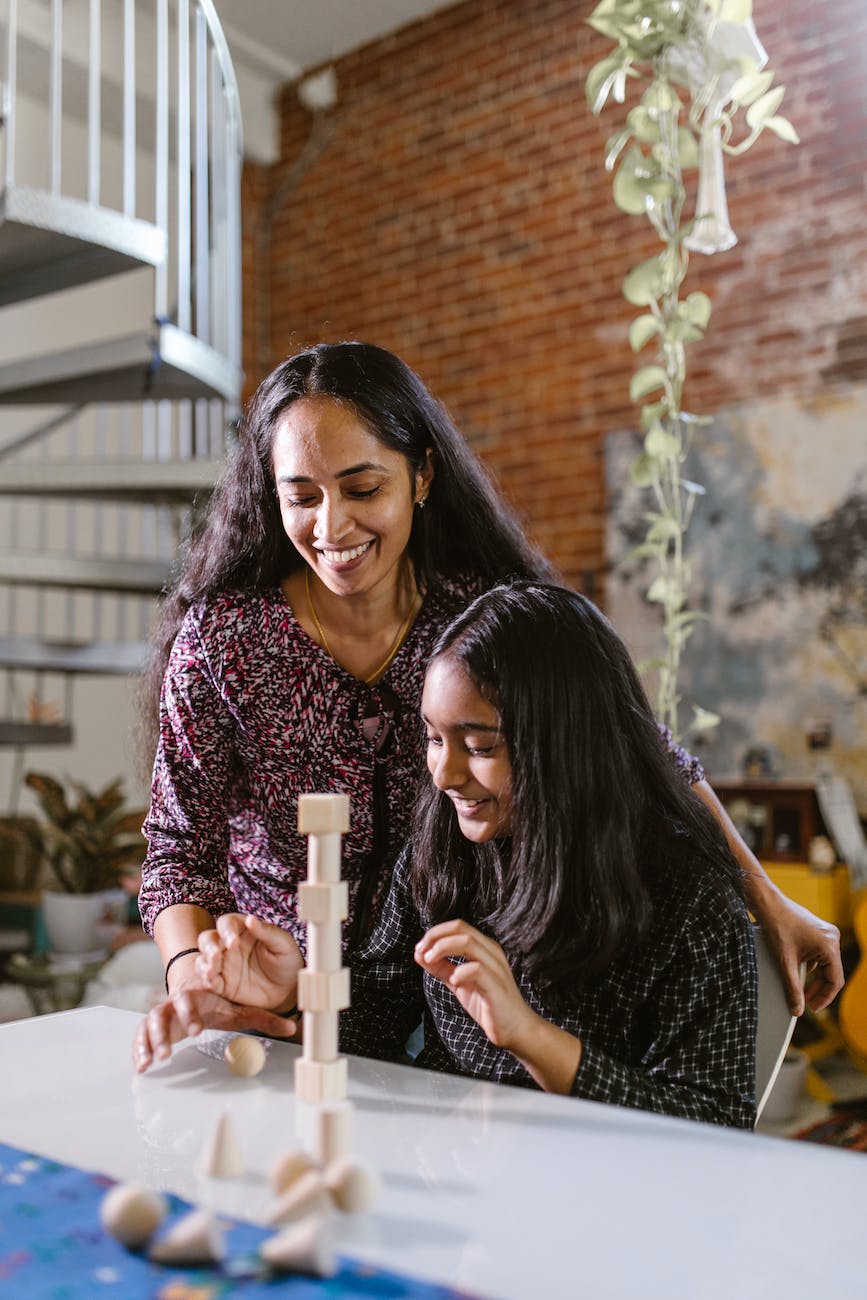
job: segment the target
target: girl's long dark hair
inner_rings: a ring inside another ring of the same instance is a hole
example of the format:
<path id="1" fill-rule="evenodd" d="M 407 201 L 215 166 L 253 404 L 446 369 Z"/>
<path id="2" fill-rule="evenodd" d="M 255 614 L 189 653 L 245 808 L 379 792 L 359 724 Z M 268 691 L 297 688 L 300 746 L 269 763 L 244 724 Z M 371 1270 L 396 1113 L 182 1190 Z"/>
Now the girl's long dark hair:
<path id="1" fill-rule="evenodd" d="M 740 887 L 740 871 L 713 816 L 674 767 L 626 647 L 602 613 L 585 597 L 555 585 L 518 581 L 483 594 L 443 632 L 432 654 L 457 660 L 499 715 L 512 766 L 512 831 L 510 840 L 476 845 L 462 837 L 452 801 L 428 782 L 418 803 L 413 842 L 413 894 L 420 913 L 429 925 L 460 916 L 479 919 L 534 979 L 552 989 L 601 972 L 630 944 L 642 942 L 652 920 L 648 886 L 655 870 L 675 870 L 699 856 L 711 860 Z"/>
<path id="2" fill-rule="evenodd" d="M 286 360 L 264 379 L 251 400 L 241 425 L 238 445 L 211 499 L 205 520 L 181 558 L 179 576 L 166 595 L 153 639 L 153 651 L 142 689 L 143 723 L 149 742 L 153 742 L 160 688 L 171 646 L 188 608 L 198 600 L 228 589 L 263 590 L 276 585 L 303 562 L 283 530 L 272 470 L 272 446 L 278 419 L 301 397 L 325 396 L 350 407 L 381 443 L 405 456 L 412 474 L 424 468 L 428 449 L 432 451 L 434 476 L 424 512 L 416 510 L 408 549 L 422 591 L 439 577 L 462 577 L 495 584 L 509 577 L 552 576 L 549 565 L 527 540 L 520 524 L 438 401 L 405 363 L 383 348 L 362 341 L 316 345 Z"/>

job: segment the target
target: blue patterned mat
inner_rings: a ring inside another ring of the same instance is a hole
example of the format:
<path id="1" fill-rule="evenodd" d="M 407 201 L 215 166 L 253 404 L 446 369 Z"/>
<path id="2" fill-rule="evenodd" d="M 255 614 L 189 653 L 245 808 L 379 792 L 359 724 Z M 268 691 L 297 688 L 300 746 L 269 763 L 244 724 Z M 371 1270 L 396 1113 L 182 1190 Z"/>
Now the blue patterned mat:
<path id="1" fill-rule="evenodd" d="M 155 1265 L 144 1256 L 127 1250 L 102 1230 L 99 1219 L 100 1202 L 113 1180 L 0 1144 L 0 1294 L 4 1300 L 218 1300 L 230 1296 L 246 1300 L 288 1295 L 297 1300 L 460 1300 L 464 1293 L 383 1271 L 342 1256 L 338 1274 L 329 1280 L 272 1275 L 258 1258 L 257 1249 L 270 1231 L 219 1216 L 226 1225 L 227 1261 L 220 1267 L 184 1268 Z M 188 1202 L 168 1195 L 169 1214 L 163 1229 L 192 1208 Z"/>

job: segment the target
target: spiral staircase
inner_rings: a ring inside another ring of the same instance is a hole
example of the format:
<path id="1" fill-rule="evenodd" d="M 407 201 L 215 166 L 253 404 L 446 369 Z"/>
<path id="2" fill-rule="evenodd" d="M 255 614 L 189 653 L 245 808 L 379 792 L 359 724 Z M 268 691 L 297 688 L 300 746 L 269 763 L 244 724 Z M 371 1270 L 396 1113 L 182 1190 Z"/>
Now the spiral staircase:
<path id="1" fill-rule="evenodd" d="M 0 746 L 72 744 L 75 683 L 80 674 L 135 674 L 142 665 L 154 605 L 197 504 L 216 480 L 240 395 L 240 177 L 242 142 L 237 88 L 229 54 L 212 0 L 0 0 L 0 151 Z"/>

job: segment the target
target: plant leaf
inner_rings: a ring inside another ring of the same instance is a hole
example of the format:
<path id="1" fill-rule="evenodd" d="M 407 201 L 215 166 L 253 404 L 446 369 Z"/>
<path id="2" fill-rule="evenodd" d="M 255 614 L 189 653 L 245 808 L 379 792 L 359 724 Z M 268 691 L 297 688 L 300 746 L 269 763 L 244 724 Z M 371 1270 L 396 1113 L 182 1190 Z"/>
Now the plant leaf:
<path id="1" fill-rule="evenodd" d="M 760 97 L 747 109 L 746 118 L 747 124 L 753 129 L 760 129 L 766 124 L 768 119 L 775 115 L 785 94 L 785 87 L 779 86 Z"/>
<path id="2" fill-rule="evenodd" d="M 780 138 L 795 145 L 800 143 L 800 138 L 796 130 L 789 121 L 781 116 L 775 115 L 765 121 L 764 126 L 773 132 Z"/>
<path id="3" fill-rule="evenodd" d="M 632 351 L 637 352 L 643 348 L 650 339 L 659 333 L 660 325 L 653 313 L 646 313 L 634 319 L 629 327 L 629 340 Z"/>
<path id="4" fill-rule="evenodd" d="M 640 368 L 632 377 L 630 385 L 630 399 L 634 402 L 639 402 L 650 393 L 666 385 L 667 379 L 666 371 L 660 366 L 652 365 Z"/>
<path id="5" fill-rule="evenodd" d="M 623 280 L 622 289 L 624 297 L 635 306 L 648 306 L 662 295 L 664 284 L 662 267 L 658 257 L 653 257 L 641 263 L 630 271 Z"/>
<path id="6" fill-rule="evenodd" d="M 712 303 L 710 297 L 702 291 L 692 291 L 680 305 L 680 314 L 692 324 L 703 330 L 707 327 L 712 309 Z"/>
<path id="7" fill-rule="evenodd" d="M 629 479 L 637 488 L 647 488 L 659 480 L 659 474 L 657 462 L 642 451 L 629 465 Z"/>
<path id="8" fill-rule="evenodd" d="M 619 209 L 631 215 L 642 215 L 646 210 L 646 199 L 648 184 L 647 162 L 636 145 L 632 145 L 625 153 L 615 176 L 612 189 L 614 200 Z"/>
<path id="9" fill-rule="evenodd" d="M 752 0 L 724 0 L 720 12 L 720 21 L 738 24 L 745 24 L 752 16 L 753 9 Z"/>
<path id="10" fill-rule="evenodd" d="M 738 104 L 745 107 L 751 104 L 770 88 L 774 74 L 768 71 L 762 72 L 755 69 L 738 78 L 732 87 L 730 93 L 731 99 Z"/>
<path id="11" fill-rule="evenodd" d="M 644 448 L 648 455 L 657 459 L 674 459 L 678 457 L 680 450 L 679 440 L 657 423 L 648 433 L 644 441 Z"/>

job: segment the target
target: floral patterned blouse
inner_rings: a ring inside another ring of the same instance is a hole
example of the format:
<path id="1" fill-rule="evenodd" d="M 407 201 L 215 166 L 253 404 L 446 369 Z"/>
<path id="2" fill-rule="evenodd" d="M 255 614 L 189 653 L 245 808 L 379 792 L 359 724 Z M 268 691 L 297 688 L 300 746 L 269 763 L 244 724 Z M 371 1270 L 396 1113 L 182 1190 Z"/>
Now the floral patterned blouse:
<path id="1" fill-rule="evenodd" d="M 163 684 L 160 712 L 160 735 L 154 768 L 150 809 L 143 828 L 149 844 L 138 905 L 148 934 L 161 910 L 178 903 L 197 904 L 215 916 L 236 910 L 287 928 L 306 954 L 305 928 L 296 915 L 297 883 L 306 878 L 306 840 L 297 833 L 297 798 L 304 792 L 347 793 L 351 803 L 350 830 L 343 840 L 343 875 L 349 885 L 350 922 L 344 929 L 344 945 L 351 950 L 377 917 L 398 855 L 407 837 L 414 796 L 425 769 L 420 703 L 425 668 L 439 634 L 479 591 L 470 583 L 440 582 L 427 595 L 408 636 L 380 682 L 371 688 L 341 667 L 301 628 L 280 588 L 257 592 L 227 592 L 190 608 L 175 640 Z M 701 764 L 667 738 L 674 761 L 690 783 L 702 778 Z"/>

